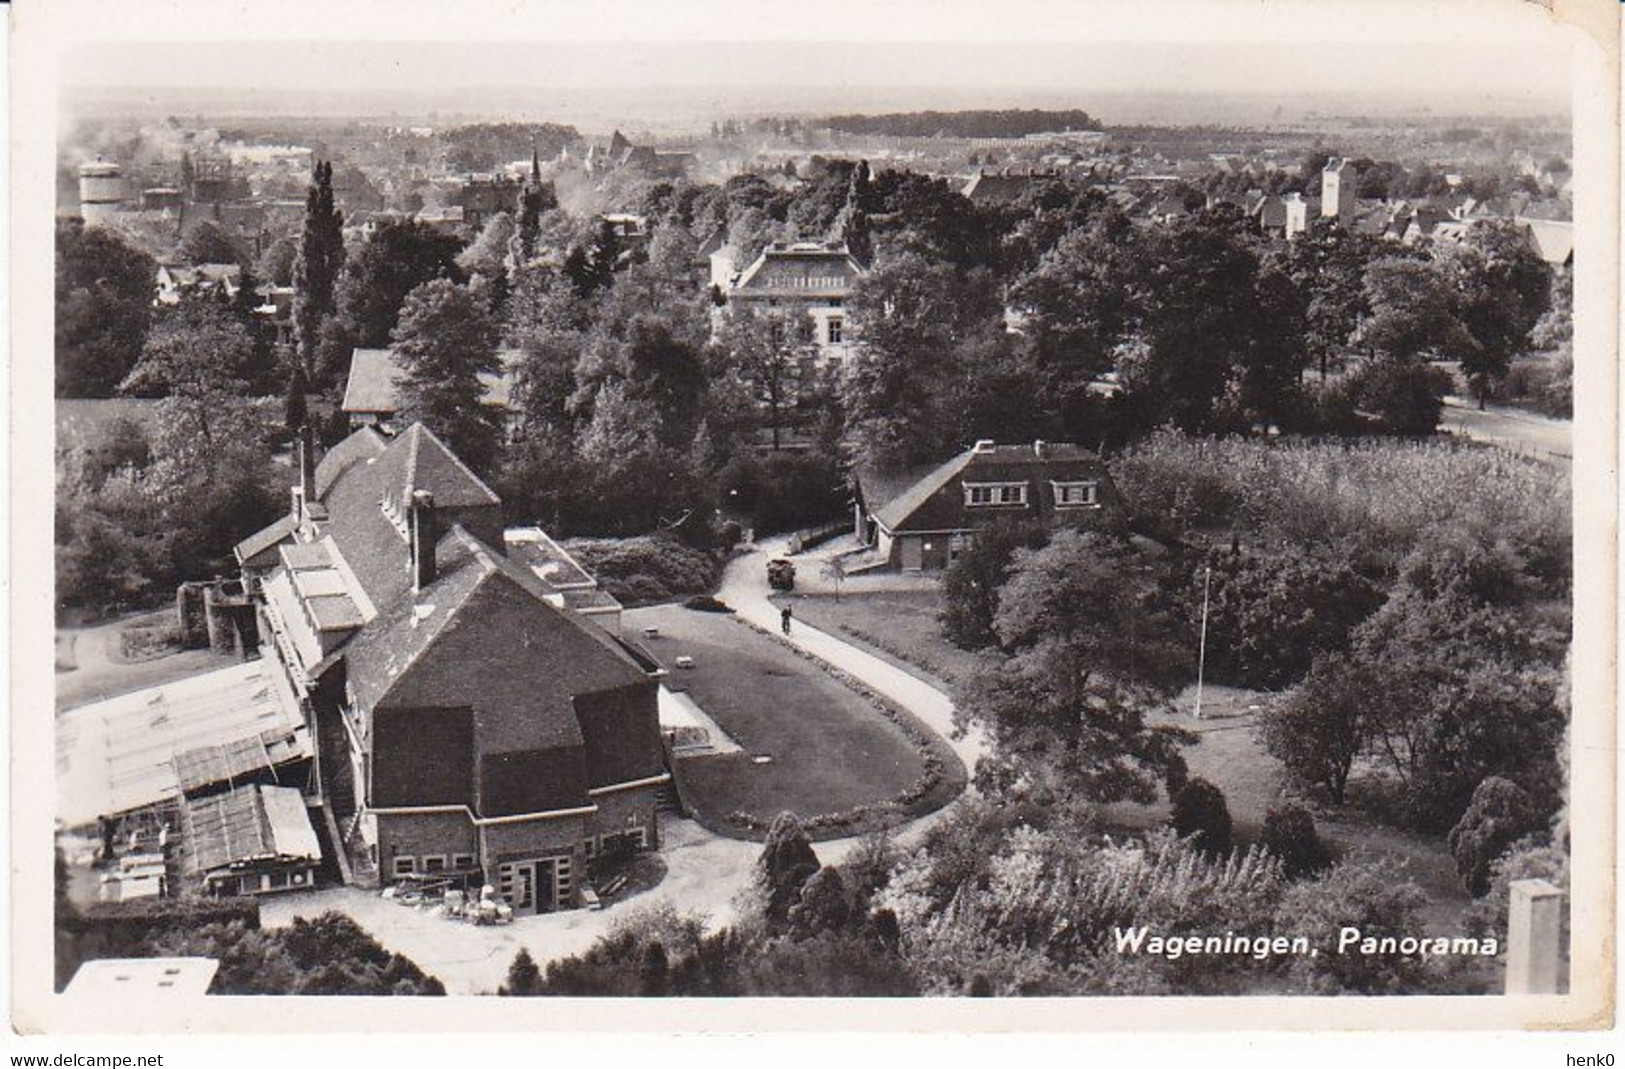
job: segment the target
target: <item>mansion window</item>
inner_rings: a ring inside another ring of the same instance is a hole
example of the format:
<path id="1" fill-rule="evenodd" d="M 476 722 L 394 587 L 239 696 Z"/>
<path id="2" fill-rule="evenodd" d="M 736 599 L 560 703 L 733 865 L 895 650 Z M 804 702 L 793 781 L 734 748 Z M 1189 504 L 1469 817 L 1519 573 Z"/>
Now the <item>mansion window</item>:
<path id="1" fill-rule="evenodd" d="M 1098 505 L 1098 483 L 1094 481 L 1076 481 L 1074 482 L 1052 482 L 1056 506 L 1060 508 L 1077 507 L 1092 507 Z"/>
<path id="2" fill-rule="evenodd" d="M 832 345 L 841 343 L 843 336 L 843 321 L 841 317 L 830 317 L 827 321 L 827 342 Z"/>
<path id="3" fill-rule="evenodd" d="M 393 864 L 393 875 L 398 876 L 412 875 L 415 871 L 415 858 L 411 856 L 395 856 Z"/>
<path id="4" fill-rule="evenodd" d="M 1027 505 L 1027 484 L 1023 482 L 997 482 L 993 483 L 964 483 L 965 502 L 968 507 L 1022 506 Z"/>

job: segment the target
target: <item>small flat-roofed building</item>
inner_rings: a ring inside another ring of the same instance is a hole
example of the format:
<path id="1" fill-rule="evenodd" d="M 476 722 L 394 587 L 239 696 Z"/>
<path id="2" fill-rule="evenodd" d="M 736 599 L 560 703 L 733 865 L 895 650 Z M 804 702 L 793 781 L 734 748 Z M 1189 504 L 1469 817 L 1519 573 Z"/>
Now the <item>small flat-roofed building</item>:
<path id="1" fill-rule="evenodd" d="M 617 599 L 599 586 L 598 581 L 565 550 L 538 527 L 507 529 L 504 534 L 508 557 L 530 568 L 547 592 L 545 596 L 550 603 L 574 611 L 614 635 L 620 632 L 622 605 Z"/>
<path id="2" fill-rule="evenodd" d="M 199 996 L 207 994 L 220 965 L 216 959 L 196 957 L 168 958 L 139 958 L 95 959 L 82 963 L 64 990 L 64 996 L 83 1000 L 87 1004 L 107 1000 L 108 1004 L 122 1006 L 132 1001 L 171 996 Z"/>

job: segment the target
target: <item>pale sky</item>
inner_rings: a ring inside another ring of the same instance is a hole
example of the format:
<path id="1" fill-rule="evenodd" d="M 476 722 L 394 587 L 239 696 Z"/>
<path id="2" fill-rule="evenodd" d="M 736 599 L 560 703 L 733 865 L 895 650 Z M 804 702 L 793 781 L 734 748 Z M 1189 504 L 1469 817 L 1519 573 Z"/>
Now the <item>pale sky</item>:
<path id="1" fill-rule="evenodd" d="M 1141 0 L 1135 3 L 1046 0 L 677 0 L 662 4 L 628 0 L 463 0 L 453 3 L 292 0 L 273 6 L 201 5 L 190 0 L 88 0 L 96 14 L 51 27 L 64 89 L 219 90 L 256 93 L 255 109 L 301 111 L 316 94 L 323 111 L 342 110 L 350 93 L 356 111 L 375 110 L 398 93 L 402 111 L 430 106 L 450 111 L 506 106 L 505 92 L 596 91 L 632 103 L 657 88 L 677 90 L 665 104 L 736 113 L 750 110 L 752 87 L 761 87 L 761 111 L 888 107 L 1079 106 L 1114 121 L 1109 108 L 1090 109 L 1087 94 L 1277 94 L 1285 104 L 1334 93 L 1353 107 L 1361 97 L 1440 109 L 1561 110 L 1568 106 L 1570 31 L 1524 0 Z"/>

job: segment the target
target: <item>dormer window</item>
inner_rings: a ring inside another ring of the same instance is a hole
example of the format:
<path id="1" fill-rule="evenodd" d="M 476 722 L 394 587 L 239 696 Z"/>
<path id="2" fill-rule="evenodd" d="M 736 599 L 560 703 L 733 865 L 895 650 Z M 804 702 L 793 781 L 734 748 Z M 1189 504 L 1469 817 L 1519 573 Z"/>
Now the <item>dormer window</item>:
<path id="1" fill-rule="evenodd" d="M 1027 503 L 1027 484 L 1023 482 L 1006 482 L 972 483 L 964 483 L 965 501 L 966 507 L 1025 507 Z"/>
<path id="2" fill-rule="evenodd" d="M 1056 508 L 1072 508 L 1095 507 L 1099 504 L 1098 495 L 1098 482 L 1093 480 L 1083 481 L 1051 482 Z"/>

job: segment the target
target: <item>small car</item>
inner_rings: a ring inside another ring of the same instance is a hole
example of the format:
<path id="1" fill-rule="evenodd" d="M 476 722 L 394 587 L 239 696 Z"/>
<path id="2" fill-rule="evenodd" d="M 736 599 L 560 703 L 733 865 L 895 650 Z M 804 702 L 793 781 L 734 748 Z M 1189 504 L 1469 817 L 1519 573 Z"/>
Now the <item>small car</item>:
<path id="1" fill-rule="evenodd" d="M 795 566 L 791 561 L 781 558 L 770 561 L 767 566 L 768 579 L 771 587 L 776 590 L 785 591 L 794 589 L 795 583 Z"/>

